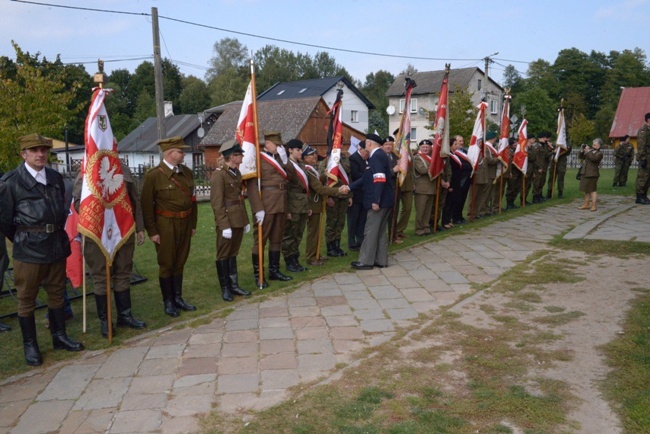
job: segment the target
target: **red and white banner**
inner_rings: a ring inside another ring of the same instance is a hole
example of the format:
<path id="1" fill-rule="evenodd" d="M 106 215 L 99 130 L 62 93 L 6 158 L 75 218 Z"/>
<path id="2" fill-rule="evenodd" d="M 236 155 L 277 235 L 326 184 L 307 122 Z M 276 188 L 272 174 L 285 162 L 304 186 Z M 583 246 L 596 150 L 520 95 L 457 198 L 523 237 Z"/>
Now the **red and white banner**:
<path id="1" fill-rule="evenodd" d="M 488 106 L 486 102 L 482 101 L 477 107 L 478 111 L 469 145 L 467 155 L 472 163 L 473 169 L 475 172 L 483 155 L 484 129 L 485 112 Z"/>
<path id="2" fill-rule="evenodd" d="M 83 282 L 83 261 L 81 243 L 81 237 L 78 231 L 78 224 L 79 216 L 74 207 L 74 201 L 70 204 L 70 209 L 66 220 L 65 229 L 70 243 L 71 251 L 71 255 L 66 258 L 66 275 L 72 284 L 73 288 L 77 288 L 81 286 Z"/>
<path id="3" fill-rule="evenodd" d="M 104 103 L 105 98 L 112 91 L 108 89 L 94 88 L 91 103 L 85 126 L 85 155 L 82 166 L 83 181 L 79 211 L 79 232 L 95 241 L 111 265 L 116 252 L 128 239 L 135 229 L 132 206 L 124 182 L 122 169 L 117 150 L 117 143 L 113 135 L 108 115 Z"/>
<path id="4" fill-rule="evenodd" d="M 513 157 L 513 165 L 516 167 L 525 175 L 527 171 L 528 156 L 527 149 L 527 125 L 528 123 L 526 119 L 523 119 L 518 132 L 518 142 L 515 153 Z"/>
<path id="5" fill-rule="evenodd" d="M 554 159 L 557 162 L 560 155 L 567 152 L 568 148 L 566 134 L 566 126 L 564 114 L 564 108 L 560 108 L 558 111 L 558 123 L 557 132 L 556 151 Z"/>
<path id="6" fill-rule="evenodd" d="M 343 139 L 342 132 L 342 120 L 341 116 L 342 108 L 342 99 L 343 91 L 339 90 L 335 101 L 332 107 L 328 113 L 331 115 L 328 131 L 328 143 L 329 157 L 327 167 L 328 186 L 333 186 L 340 181 L 347 186 L 349 182 L 347 174 L 340 163 L 341 157 L 341 148 Z"/>
<path id="7" fill-rule="evenodd" d="M 249 82 L 238 120 L 235 138 L 241 145 L 244 151 L 244 155 L 239 169 L 244 180 L 257 177 L 257 163 L 255 122 L 254 118 L 255 114 L 253 108 L 253 92 L 251 82 Z"/>
<path id="8" fill-rule="evenodd" d="M 429 167 L 429 174 L 432 180 L 436 178 L 444 171 L 444 162 L 443 157 L 449 155 L 449 127 L 448 104 L 448 70 L 443 80 L 441 87 L 438 105 L 436 113 L 435 128 L 432 155 Z"/>
<path id="9" fill-rule="evenodd" d="M 399 172 L 397 177 L 399 187 L 403 184 L 407 173 L 411 164 L 410 146 L 411 136 L 411 123 L 410 119 L 411 103 L 411 97 L 413 89 L 416 87 L 416 83 L 411 79 L 407 77 L 405 85 L 406 85 L 404 108 L 400 123 L 398 140 L 397 141 L 397 152 L 400 157 L 398 164 Z"/>
<path id="10" fill-rule="evenodd" d="M 510 134 L 510 117 L 509 113 L 511 96 L 507 94 L 504 97 L 504 102 L 501 119 L 499 142 L 497 153 L 497 158 L 503 163 L 498 165 L 497 170 L 497 178 L 501 176 L 509 164 L 510 158 L 509 140 Z"/>

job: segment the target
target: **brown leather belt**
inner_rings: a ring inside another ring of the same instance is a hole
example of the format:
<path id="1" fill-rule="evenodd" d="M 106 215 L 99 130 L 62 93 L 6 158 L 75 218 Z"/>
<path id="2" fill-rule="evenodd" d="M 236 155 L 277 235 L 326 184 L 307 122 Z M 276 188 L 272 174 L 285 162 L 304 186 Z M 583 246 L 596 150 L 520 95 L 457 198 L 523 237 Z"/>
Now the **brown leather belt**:
<path id="1" fill-rule="evenodd" d="M 283 182 L 282 184 L 274 185 L 263 185 L 261 186 L 261 190 L 285 190 L 285 185 Z"/>
<path id="2" fill-rule="evenodd" d="M 232 206 L 241 205 L 244 203 L 241 201 L 224 201 L 225 206 Z"/>
<path id="3" fill-rule="evenodd" d="M 167 218 L 185 218 L 190 215 L 191 215 L 193 209 L 189 209 L 185 211 L 175 212 L 159 209 L 155 209 L 155 214 L 160 215 Z"/>
<path id="4" fill-rule="evenodd" d="M 60 230 L 63 230 L 63 227 L 53 224 L 48 224 L 41 226 L 18 226 L 16 230 L 18 232 L 36 232 L 53 233 Z"/>

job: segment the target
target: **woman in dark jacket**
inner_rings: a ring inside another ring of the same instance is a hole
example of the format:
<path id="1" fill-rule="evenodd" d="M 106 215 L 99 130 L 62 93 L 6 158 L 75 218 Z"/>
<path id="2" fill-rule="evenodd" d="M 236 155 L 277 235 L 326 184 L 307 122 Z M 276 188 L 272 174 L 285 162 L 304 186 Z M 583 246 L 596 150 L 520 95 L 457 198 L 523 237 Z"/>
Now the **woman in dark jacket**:
<path id="1" fill-rule="evenodd" d="M 580 191 L 585 192 L 584 200 L 584 204 L 577 209 L 589 209 L 592 211 L 597 211 L 597 184 L 599 176 L 599 166 L 604 154 L 600 152 L 603 142 L 600 138 L 594 139 L 591 148 L 588 144 L 582 148 L 579 154 L 579 159 L 584 160 L 580 171 L 581 175 L 580 182 Z M 591 199 L 591 207 L 589 203 Z"/>

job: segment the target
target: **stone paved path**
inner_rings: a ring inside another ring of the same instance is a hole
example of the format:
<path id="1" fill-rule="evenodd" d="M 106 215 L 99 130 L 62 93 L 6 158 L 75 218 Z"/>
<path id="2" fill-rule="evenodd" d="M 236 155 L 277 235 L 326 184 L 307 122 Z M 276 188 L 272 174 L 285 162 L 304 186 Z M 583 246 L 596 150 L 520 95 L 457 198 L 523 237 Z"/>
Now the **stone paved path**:
<path id="1" fill-rule="evenodd" d="M 453 236 L 430 242 L 393 254 L 389 268 L 355 272 L 348 270 L 307 283 L 289 294 L 274 295 L 265 300 L 239 303 L 229 316 L 195 328 L 159 330 L 114 351 L 88 352 L 81 359 L 34 371 L 0 384 L 0 433 L 101 433 L 194 432 L 198 430 L 197 416 L 217 408 L 224 412 L 266 408 L 284 400 L 292 386 L 330 377 L 344 363 L 350 362 L 359 351 L 390 339 L 398 328 L 411 324 L 419 315 L 456 302 L 461 295 L 470 292 L 472 283 L 489 282 L 546 245 L 552 237 L 567 231 L 567 238 L 613 239 L 650 241 L 650 207 L 636 206 L 630 198 L 609 197 L 604 199 L 597 212 L 577 211 L 575 204 L 548 207 L 535 213 L 505 221 L 497 221 L 479 230 L 456 228 Z"/>

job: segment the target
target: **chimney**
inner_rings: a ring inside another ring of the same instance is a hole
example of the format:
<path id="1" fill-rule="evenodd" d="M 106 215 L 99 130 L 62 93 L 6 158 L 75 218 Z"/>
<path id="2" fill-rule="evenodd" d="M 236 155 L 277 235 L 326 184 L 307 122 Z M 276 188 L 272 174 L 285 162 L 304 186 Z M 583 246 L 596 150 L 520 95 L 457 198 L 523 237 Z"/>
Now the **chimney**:
<path id="1" fill-rule="evenodd" d="M 173 110 L 173 106 L 171 101 L 164 101 L 164 117 L 166 118 L 174 115 Z"/>

